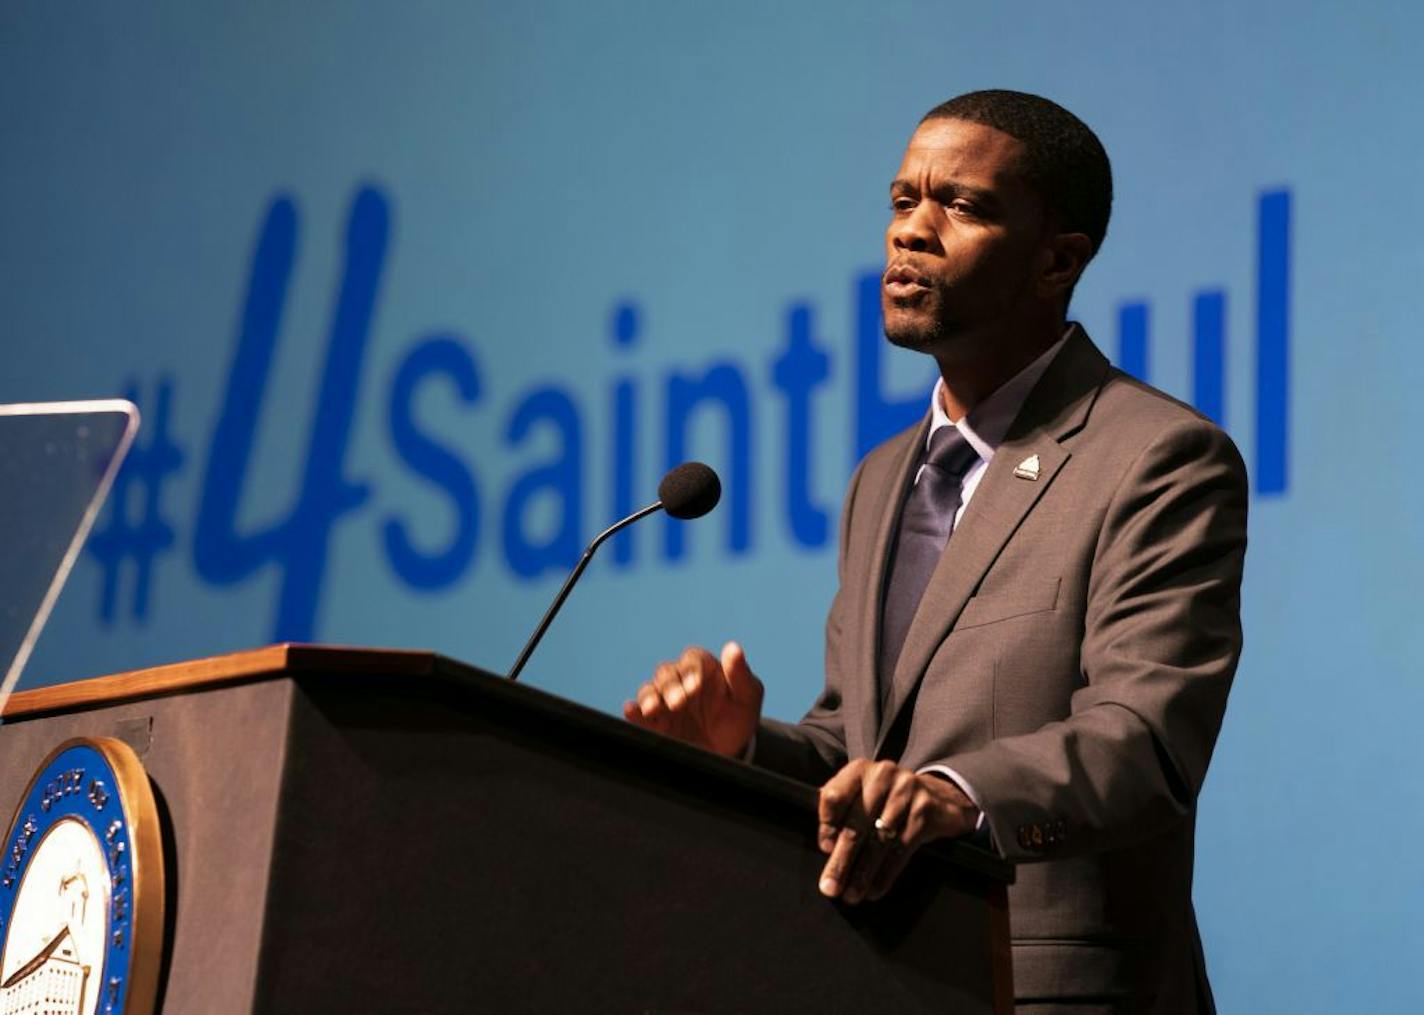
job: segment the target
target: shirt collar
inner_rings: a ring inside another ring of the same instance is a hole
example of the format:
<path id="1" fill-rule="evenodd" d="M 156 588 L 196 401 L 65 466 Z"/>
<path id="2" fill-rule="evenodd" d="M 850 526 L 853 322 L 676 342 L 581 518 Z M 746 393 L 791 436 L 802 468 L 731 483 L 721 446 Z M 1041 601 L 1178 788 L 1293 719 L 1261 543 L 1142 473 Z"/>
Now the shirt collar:
<path id="1" fill-rule="evenodd" d="M 1073 327 L 1071 323 L 1062 336 L 1040 356 L 993 392 L 956 424 L 944 411 L 941 396 L 943 378 L 937 380 L 931 396 L 931 421 L 927 441 L 940 428 L 947 425 L 955 426 L 984 462 L 988 462 L 1002 442 L 1028 395 L 1061 349 Z"/>

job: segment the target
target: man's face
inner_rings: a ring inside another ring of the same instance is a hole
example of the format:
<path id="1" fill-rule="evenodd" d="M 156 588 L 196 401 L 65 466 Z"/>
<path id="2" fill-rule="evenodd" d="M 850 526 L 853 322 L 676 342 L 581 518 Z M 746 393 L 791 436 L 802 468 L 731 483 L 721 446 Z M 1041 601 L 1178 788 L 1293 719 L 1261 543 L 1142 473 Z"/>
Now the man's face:
<path id="1" fill-rule="evenodd" d="M 891 188 L 892 217 L 886 232 L 887 269 L 882 279 L 882 305 L 886 335 L 894 344 L 935 355 L 942 360 L 974 360 L 994 350 L 982 346 L 1024 309 L 1024 301 L 1037 298 L 1033 284 L 1035 271 L 1042 268 L 1046 230 L 1042 202 L 1025 180 L 1021 169 L 1024 147 L 1016 138 L 990 127 L 956 119 L 935 119 L 922 124 L 913 135 Z"/>

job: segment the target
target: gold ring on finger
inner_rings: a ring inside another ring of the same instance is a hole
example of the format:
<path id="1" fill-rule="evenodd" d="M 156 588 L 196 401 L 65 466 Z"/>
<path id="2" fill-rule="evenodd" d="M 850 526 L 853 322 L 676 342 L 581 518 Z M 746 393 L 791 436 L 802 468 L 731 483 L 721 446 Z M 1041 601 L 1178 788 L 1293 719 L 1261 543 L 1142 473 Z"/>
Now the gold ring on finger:
<path id="1" fill-rule="evenodd" d="M 887 823 L 881 818 L 877 818 L 874 823 L 874 827 L 876 834 L 880 841 L 887 844 L 896 842 L 899 837 L 899 831 L 895 828 Z"/>

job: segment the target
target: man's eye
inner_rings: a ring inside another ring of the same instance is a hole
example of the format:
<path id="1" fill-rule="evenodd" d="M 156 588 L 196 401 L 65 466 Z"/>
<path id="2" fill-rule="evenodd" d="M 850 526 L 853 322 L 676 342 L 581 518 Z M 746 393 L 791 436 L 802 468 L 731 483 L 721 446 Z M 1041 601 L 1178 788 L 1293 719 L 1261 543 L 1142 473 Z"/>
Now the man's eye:
<path id="1" fill-rule="evenodd" d="M 913 210 L 915 203 L 913 199 L 903 197 L 892 199 L 890 206 L 891 210 L 897 212 L 907 212 Z"/>
<path id="2" fill-rule="evenodd" d="M 957 214 L 968 215 L 977 217 L 979 214 L 978 208 L 969 201 L 961 199 L 957 199 L 950 202 L 946 207 Z"/>

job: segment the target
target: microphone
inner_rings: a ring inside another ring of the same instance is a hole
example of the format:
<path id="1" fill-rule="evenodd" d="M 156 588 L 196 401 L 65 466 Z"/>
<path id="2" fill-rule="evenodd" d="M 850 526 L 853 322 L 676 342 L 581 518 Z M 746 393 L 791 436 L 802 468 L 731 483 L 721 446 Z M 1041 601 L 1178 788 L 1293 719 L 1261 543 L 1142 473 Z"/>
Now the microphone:
<path id="1" fill-rule="evenodd" d="M 599 534 L 590 542 L 508 673 L 507 679 L 515 681 L 598 548 L 609 538 L 633 523 L 660 510 L 675 518 L 689 520 L 703 516 L 712 510 L 721 498 L 721 483 L 714 470 L 701 462 L 686 462 L 669 471 L 658 484 L 659 500 L 620 520 Z"/>

